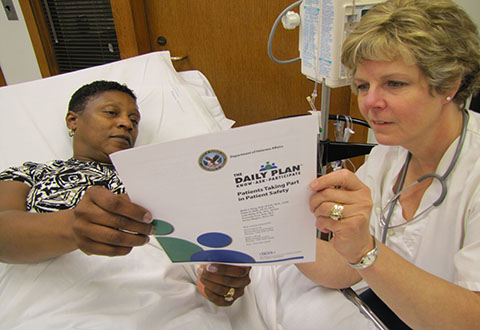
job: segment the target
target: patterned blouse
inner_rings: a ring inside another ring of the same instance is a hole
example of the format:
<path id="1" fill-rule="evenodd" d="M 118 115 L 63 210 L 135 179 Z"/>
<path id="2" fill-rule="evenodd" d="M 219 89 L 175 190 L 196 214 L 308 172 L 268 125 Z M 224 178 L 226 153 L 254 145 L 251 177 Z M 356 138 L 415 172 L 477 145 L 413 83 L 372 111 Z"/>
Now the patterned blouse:
<path id="1" fill-rule="evenodd" d="M 28 162 L 18 167 L 11 167 L 0 173 L 0 181 L 12 180 L 22 182 L 31 187 L 26 200 L 27 211 L 32 211 L 40 213 L 49 212 L 73 208 L 77 205 L 88 187 L 96 185 L 104 187 L 117 194 L 125 193 L 125 188 L 113 166 L 109 164 L 104 164 L 92 161 L 80 161 L 73 158 L 66 160 L 56 160 L 44 164 L 40 163 Z"/>

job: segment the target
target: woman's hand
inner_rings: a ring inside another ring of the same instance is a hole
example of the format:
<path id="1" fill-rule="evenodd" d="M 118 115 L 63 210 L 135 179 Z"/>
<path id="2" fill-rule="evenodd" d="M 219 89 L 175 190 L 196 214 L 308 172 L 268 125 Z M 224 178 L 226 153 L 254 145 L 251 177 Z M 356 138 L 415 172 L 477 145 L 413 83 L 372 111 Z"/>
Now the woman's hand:
<path id="1" fill-rule="evenodd" d="M 365 253 L 373 248 L 374 244 L 369 229 L 369 221 L 372 207 L 372 203 L 370 189 L 359 180 L 354 173 L 347 170 L 339 170 L 320 177 L 315 180 L 310 184 L 310 188 L 317 192 L 310 198 L 310 208 L 316 217 L 316 225 L 319 230 L 326 233 L 331 232 L 333 233 L 332 243 L 336 250 L 350 262 L 354 263 L 358 262 Z M 330 218 L 330 213 L 335 204 L 343 205 L 342 218 L 339 220 L 334 220 Z"/>
<path id="2" fill-rule="evenodd" d="M 72 227 L 74 238 L 80 250 L 89 255 L 94 254 L 110 256 L 118 256 L 128 254 L 134 246 L 140 246 L 146 244 L 149 240 L 148 235 L 153 234 L 152 215 L 147 210 L 131 202 L 127 195 L 122 195 L 114 194 L 104 187 L 96 186 L 88 188 L 79 204 L 73 210 L 73 220 Z"/>
<path id="3" fill-rule="evenodd" d="M 201 265 L 197 271 L 199 275 L 197 283 L 198 290 L 209 300 L 218 306 L 231 306 L 235 300 L 244 294 L 245 287 L 251 282 L 249 275 L 251 267 L 237 266 L 222 264 L 210 264 L 208 265 Z"/>

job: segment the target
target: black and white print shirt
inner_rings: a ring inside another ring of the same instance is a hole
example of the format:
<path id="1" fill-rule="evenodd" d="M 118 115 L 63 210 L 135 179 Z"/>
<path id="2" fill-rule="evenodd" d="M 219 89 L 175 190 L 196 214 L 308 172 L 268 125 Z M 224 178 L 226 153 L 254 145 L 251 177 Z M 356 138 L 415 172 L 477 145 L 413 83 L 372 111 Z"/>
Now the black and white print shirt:
<path id="1" fill-rule="evenodd" d="M 12 180 L 22 182 L 31 187 L 26 200 L 27 211 L 42 213 L 74 208 L 79 202 L 88 187 L 97 185 L 102 186 L 117 194 L 125 193 L 125 188 L 113 166 L 92 161 L 80 161 L 73 158 L 66 160 L 57 160 L 46 163 L 41 163 L 27 162 L 18 167 L 11 167 L 0 173 L 0 181 Z"/>

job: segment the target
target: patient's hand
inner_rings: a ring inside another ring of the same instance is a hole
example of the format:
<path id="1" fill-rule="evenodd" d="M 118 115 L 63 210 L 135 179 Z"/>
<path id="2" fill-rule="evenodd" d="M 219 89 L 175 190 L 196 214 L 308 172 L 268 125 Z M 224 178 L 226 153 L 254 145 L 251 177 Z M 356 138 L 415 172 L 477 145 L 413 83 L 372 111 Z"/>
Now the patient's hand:
<path id="1" fill-rule="evenodd" d="M 73 210 L 73 219 L 72 228 L 74 237 L 79 249 L 89 255 L 94 254 L 112 256 L 118 256 L 128 254 L 134 246 L 140 246 L 146 244 L 149 240 L 148 235 L 152 233 L 153 227 L 151 214 L 145 209 L 131 202 L 127 195 L 122 195 L 114 194 L 104 187 L 96 186 L 88 188 L 79 204 Z"/>
<path id="2" fill-rule="evenodd" d="M 197 282 L 198 290 L 210 301 L 219 306 L 231 306 L 235 300 L 244 294 L 245 287 L 250 283 L 250 279 L 249 274 L 251 267 L 236 266 L 223 264 L 210 264 L 208 265 L 201 265 L 197 271 L 199 275 Z"/>

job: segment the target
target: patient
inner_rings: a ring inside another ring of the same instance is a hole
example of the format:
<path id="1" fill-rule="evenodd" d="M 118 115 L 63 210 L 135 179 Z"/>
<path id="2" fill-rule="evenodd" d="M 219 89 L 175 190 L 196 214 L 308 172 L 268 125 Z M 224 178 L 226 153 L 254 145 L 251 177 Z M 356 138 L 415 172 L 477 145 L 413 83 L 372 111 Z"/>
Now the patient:
<path id="1" fill-rule="evenodd" d="M 143 246 L 149 242 L 149 235 L 154 233 L 151 212 L 131 202 L 109 158 L 111 153 L 133 147 L 137 138 L 140 115 L 136 102 L 136 96 L 127 86 L 111 81 L 96 81 L 82 87 L 75 92 L 69 102 L 66 123 L 73 141 L 73 157 L 67 160 L 56 160 L 43 164 L 28 162 L 18 167 L 11 167 L 0 173 L 0 261 L 9 264 L 37 264 L 69 253 L 78 249 L 87 255 L 122 256 L 129 254 L 133 248 Z M 201 268 L 199 282 L 199 291 L 217 306 L 229 306 L 244 293 L 244 289 L 250 282 L 249 267 L 243 267 L 214 264 Z"/>

